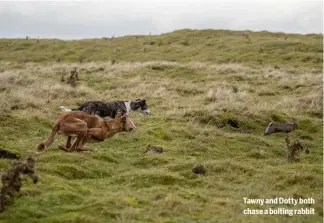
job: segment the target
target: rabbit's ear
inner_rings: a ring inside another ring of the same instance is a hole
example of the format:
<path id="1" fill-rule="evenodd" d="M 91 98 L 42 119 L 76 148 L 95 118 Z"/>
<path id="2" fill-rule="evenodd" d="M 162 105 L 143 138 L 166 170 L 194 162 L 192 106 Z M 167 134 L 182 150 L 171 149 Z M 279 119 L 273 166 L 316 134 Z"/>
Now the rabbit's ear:
<path id="1" fill-rule="evenodd" d="M 265 130 L 263 135 L 267 135 L 273 132 L 273 128 L 271 128 L 272 124 L 272 122 L 270 122 L 266 129 L 267 130 Z"/>

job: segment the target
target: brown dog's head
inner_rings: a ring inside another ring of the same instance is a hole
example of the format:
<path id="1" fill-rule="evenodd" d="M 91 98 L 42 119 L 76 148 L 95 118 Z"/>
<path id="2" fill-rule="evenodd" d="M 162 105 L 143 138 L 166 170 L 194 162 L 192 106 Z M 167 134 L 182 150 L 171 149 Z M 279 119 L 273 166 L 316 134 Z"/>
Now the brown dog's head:
<path id="1" fill-rule="evenodd" d="M 119 111 L 116 116 L 115 119 L 115 123 L 121 132 L 124 131 L 124 132 L 128 132 L 132 131 L 136 128 L 134 124 L 131 119 L 130 119 L 126 113 L 122 112 Z"/>

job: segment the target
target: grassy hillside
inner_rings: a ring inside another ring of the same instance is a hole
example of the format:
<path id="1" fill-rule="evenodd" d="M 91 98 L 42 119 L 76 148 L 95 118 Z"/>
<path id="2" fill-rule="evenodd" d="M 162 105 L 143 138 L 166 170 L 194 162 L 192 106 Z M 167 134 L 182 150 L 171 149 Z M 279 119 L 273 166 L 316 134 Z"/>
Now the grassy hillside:
<path id="1" fill-rule="evenodd" d="M 310 47 L 311 51 L 294 53 L 291 60 L 281 60 L 290 47 L 273 47 L 271 53 L 249 50 L 240 32 L 218 31 L 194 31 L 184 30 L 160 36 L 122 37 L 107 43 L 102 40 L 62 41 L 54 40 L 41 40 L 38 44 L 28 40 L 0 40 L 2 60 L 0 66 L 0 147 L 18 153 L 23 157 L 36 156 L 37 172 L 41 180 L 35 185 L 29 183 L 22 188 L 25 195 L 14 200 L 4 213 L 0 214 L 0 222 L 163 222 L 323 222 L 323 138 L 322 53 L 316 50 L 322 49 L 322 36 L 311 35 L 307 36 L 289 35 L 287 41 L 273 33 L 249 33 L 250 37 L 264 43 L 274 42 L 289 43 L 295 39 L 298 44 Z M 55 149 L 66 139 L 60 136 L 50 150 L 35 156 L 35 146 L 49 135 L 52 125 L 60 113 L 59 106 L 71 107 L 88 100 L 120 100 L 145 98 L 152 113 L 149 117 L 139 113 L 132 113 L 131 117 L 137 127 L 135 132 L 123 133 L 101 143 L 88 145 L 99 150 L 92 153 L 68 153 Z M 261 206 L 244 204 L 243 197 L 255 198 L 290 197 L 314 198 L 316 203 L 312 205 L 266 205 L 261 208 L 315 208 L 315 215 L 288 216 L 284 215 L 243 215 L 242 211 L 247 208 L 259 208 Z M 261 136 L 270 121 L 277 123 L 296 120 L 300 127 L 290 134 L 291 140 L 298 139 L 311 150 L 310 154 L 301 153 L 301 162 L 288 164 L 285 152 L 284 134 Z M 79 70 L 80 80 L 77 87 L 73 88 L 60 81 L 62 70 L 68 71 L 76 66 Z M 161 154 L 144 154 L 148 144 L 163 147 L 165 152 Z M 171 45 L 143 45 L 143 40 L 171 40 Z M 195 175 L 190 169 L 199 164 L 204 165 L 207 171 L 205 175 Z M 228 63 L 218 64 L 233 52 L 232 58 L 246 58 L 240 63 Z M 78 52 L 89 52 L 84 63 L 69 63 L 79 56 Z M 72 51 L 70 55 L 63 58 L 65 63 L 55 61 L 50 55 L 59 55 Z M 229 50 L 217 49 L 219 38 L 228 43 Z M 0 171 L 5 171 L 10 165 L 10 161 L 0 159 Z M 263 65 L 253 65 L 256 55 L 263 55 Z M 180 45 L 182 33 L 188 38 L 189 46 Z M 240 128 L 236 129 L 226 124 L 229 119 L 237 122 Z M 121 46 L 121 51 L 115 54 L 108 50 Z M 19 61 L 22 57 L 31 60 L 40 62 Z M 307 56 L 313 59 L 307 61 L 298 60 Z M 119 63 L 103 62 L 113 58 Z M 207 49 L 207 40 L 215 45 Z M 141 50 L 145 47 L 149 49 L 144 54 Z M 237 43 L 242 39 L 242 49 Z M 252 43 L 250 47 L 260 49 Z M 218 55 L 211 52 L 223 52 Z M 215 59 L 209 60 L 209 54 Z M 275 69 L 274 64 L 281 67 Z M 163 51 L 170 48 L 170 52 Z"/>
<path id="2" fill-rule="evenodd" d="M 242 31 L 213 30 L 180 30 L 174 32 L 156 36 L 128 36 L 117 38 L 79 40 L 65 41 L 53 39 L 54 40 L 42 40 L 31 39 L 27 40 L 23 39 L 4 39 L 0 40 L 0 60 L 7 61 L 41 62 L 56 61 L 77 62 L 79 57 L 83 57 L 85 61 L 107 61 L 111 60 L 120 61 L 147 61 L 156 60 L 186 62 L 197 61 L 202 62 L 225 63 L 240 63 L 256 65 L 288 66 L 295 67 L 302 69 L 306 67 L 318 70 L 322 70 L 323 55 L 323 35 L 318 35 L 314 34 L 306 35 L 262 32 L 244 32 L 244 37 Z"/>

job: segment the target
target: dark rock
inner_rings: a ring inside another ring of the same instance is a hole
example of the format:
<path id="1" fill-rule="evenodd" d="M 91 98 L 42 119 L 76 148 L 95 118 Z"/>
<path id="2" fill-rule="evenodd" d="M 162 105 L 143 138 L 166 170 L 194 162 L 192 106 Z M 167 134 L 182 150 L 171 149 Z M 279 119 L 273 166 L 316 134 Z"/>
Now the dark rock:
<path id="1" fill-rule="evenodd" d="M 10 152 L 6 150 L 0 149 L 0 158 L 3 159 L 19 159 L 19 157 L 14 153 Z"/>
<path id="2" fill-rule="evenodd" d="M 227 124 L 233 127 L 234 128 L 239 128 L 238 122 L 234 120 L 229 119 L 227 122 Z"/>
<path id="3" fill-rule="evenodd" d="M 197 166 L 192 169 L 192 172 L 196 174 L 203 175 L 206 173 L 206 170 L 204 166 L 200 164 L 200 165 Z"/>
<path id="4" fill-rule="evenodd" d="M 11 107 L 11 110 L 18 110 L 20 108 L 16 105 L 15 105 Z"/>
<path id="5" fill-rule="evenodd" d="M 148 146 L 145 152 L 146 153 L 150 152 L 157 153 L 163 153 L 163 148 L 162 147 L 158 147 L 149 145 Z"/>

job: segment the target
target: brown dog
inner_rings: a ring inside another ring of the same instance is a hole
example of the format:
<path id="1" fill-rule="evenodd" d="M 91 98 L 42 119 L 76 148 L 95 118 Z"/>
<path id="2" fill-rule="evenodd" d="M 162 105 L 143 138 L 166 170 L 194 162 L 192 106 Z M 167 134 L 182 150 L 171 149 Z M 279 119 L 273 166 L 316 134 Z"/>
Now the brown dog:
<path id="1" fill-rule="evenodd" d="M 129 117 L 125 114 L 122 115 L 120 111 L 116 116 L 115 119 L 109 120 L 105 120 L 97 116 L 93 115 L 89 115 L 88 113 L 80 111 L 73 111 L 67 112 L 61 114 L 56 121 L 52 129 L 52 133 L 47 139 L 36 146 L 37 153 L 39 153 L 50 146 L 54 142 L 56 134 L 63 134 L 68 136 L 66 147 L 60 146 L 59 148 L 69 152 L 75 151 L 81 151 L 92 150 L 83 148 L 87 140 L 91 139 L 97 141 L 103 141 L 107 138 L 109 138 L 119 132 L 125 132 L 132 131 L 135 127 Z M 72 137 L 76 137 L 76 138 L 71 147 L 71 141 Z"/>

